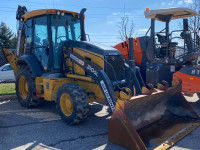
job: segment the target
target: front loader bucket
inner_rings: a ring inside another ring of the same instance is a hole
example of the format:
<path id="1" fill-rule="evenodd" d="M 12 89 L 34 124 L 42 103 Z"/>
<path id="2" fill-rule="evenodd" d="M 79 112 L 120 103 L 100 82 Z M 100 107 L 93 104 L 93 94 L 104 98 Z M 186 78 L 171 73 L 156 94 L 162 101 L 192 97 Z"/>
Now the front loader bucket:
<path id="1" fill-rule="evenodd" d="M 150 95 L 141 95 L 132 97 L 130 100 L 121 102 L 120 107 L 116 109 L 111 118 L 109 122 L 108 131 L 108 139 L 112 142 L 127 148 L 135 150 L 146 149 L 166 149 L 168 148 L 200 125 L 199 122 L 199 117 L 195 111 L 192 108 L 184 97 L 181 92 L 181 84 L 171 87 L 164 91 L 158 90 Z"/>

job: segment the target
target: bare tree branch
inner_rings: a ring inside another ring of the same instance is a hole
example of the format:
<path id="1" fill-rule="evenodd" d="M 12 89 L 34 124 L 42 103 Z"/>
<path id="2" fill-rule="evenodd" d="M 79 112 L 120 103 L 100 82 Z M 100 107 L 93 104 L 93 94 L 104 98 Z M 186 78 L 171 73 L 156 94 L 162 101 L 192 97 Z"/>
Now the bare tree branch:
<path id="1" fill-rule="evenodd" d="M 134 24 L 132 20 L 130 23 L 129 18 L 127 13 L 123 13 L 125 14 L 122 14 L 121 19 L 118 26 L 119 30 L 120 38 L 122 41 L 126 41 L 127 39 L 133 35 L 134 31 Z"/>
<path id="2" fill-rule="evenodd" d="M 193 3 L 188 7 L 196 11 L 198 15 L 194 17 L 190 17 L 189 20 L 189 25 L 191 29 L 194 33 L 198 33 L 199 31 L 199 27 L 200 23 L 199 25 L 200 17 L 200 0 L 193 0 Z"/>

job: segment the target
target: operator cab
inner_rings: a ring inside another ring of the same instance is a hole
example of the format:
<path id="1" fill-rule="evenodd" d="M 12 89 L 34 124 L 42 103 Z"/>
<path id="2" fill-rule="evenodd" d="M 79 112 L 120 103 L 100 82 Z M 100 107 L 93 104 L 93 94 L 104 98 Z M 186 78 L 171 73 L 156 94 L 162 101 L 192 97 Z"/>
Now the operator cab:
<path id="1" fill-rule="evenodd" d="M 39 61 L 44 72 L 62 72 L 63 53 L 62 50 L 63 43 L 70 40 L 77 41 L 84 40 L 84 37 L 81 36 L 81 20 L 80 13 L 73 12 L 64 10 L 52 9 L 44 9 L 36 10 L 28 12 L 20 12 L 18 8 L 18 14 L 21 15 L 19 22 L 18 39 L 17 56 L 21 56 L 25 54 L 34 54 Z"/>
<path id="2" fill-rule="evenodd" d="M 149 45 L 148 52 L 152 59 L 156 58 L 160 59 L 165 58 L 174 59 L 176 56 L 176 50 L 178 46 L 178 42 L 175 40 L 179 39 L 183 39 L 184 41 L 184 48 L 188 47 L 186 51 L 183 52 L 194 51 L 193 42 L 195 41 L 192 41 L 191 33 L 188 28 L 188 21 L 187 19 L 183 19 L 183 30 L 175 30 L 171 32 L 169 32 L 169 24 L 171 20 L 183 18 L 188 17 L 196 16 L 197 14 L 196 12 L 190 9 L 186 8 L 172 8 L 160 9 L 150 10 L 147 8 L 145 12 L 144 11 L 145 17 L 151 19 L 151 26 L 147 32 L 146 36 L 150 30 L 151 31 L 150 36 L 150 41 L 151 41 Z M 165 28 L 159 32 L 155 32 L 155 20 L 157 21 L 164 22 L 165 24 Z M 174 36 L 175 33 L 179 33 L 181 37 Z M 151 51 L 153 50 L 154 52 Z"/>

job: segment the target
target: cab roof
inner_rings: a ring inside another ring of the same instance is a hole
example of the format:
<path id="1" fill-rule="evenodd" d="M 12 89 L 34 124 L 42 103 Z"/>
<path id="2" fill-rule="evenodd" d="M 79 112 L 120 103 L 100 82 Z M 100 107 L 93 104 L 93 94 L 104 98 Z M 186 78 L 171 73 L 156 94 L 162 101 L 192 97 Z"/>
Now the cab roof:
<path id="1" fill-rule="evenodd" d="M 27 19 L 35 17 L 42 15 L 49 14 L 55 14 L 59 11 L 60 12 L 64 12 L 65 13 L 72 14 L 75 18 L 75 16 L 79 15 L 79 13 L 71 11 L 56 9 L 37 9 L 39 10 L 34 10 L 26 13 L 22 16 L 24 19 L 24 21 L 27 21 Z"/>
<path id="2" fill-rule="evenodd" d="M 151 10 L 147 10 L 144 12 L 145 18 L 152 18 L 150 19 L 154 18 L 156 20 L 160 21 L 165 22 L 168 17 L 170 17 L 170 20 L 182 18 L 188 17 L 192 17 L 197 15 L 197 12 L 191 9 L 182 7 L 178 7 L 180 8 L 164 8 Z"/>

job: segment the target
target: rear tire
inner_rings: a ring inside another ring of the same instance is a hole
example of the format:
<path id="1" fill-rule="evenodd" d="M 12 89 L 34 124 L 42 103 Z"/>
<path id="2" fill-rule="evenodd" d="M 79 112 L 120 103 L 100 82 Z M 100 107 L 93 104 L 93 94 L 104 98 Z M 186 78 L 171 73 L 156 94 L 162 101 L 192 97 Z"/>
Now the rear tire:
<path id="1" fill-rule="evenodd" d="M 43 99 L 42 98 L 38 98 L 36 97 L 36 93 L 35 78 L 33 74 L 30 70 L 28 66 L 22 66 L 17 72 L 15 84 L 16 86 L 16 94 L 18 98 L 20 104 L 24 107 L 30 108 L 31 107 L 36 107 L 42 104 L 43 103 Z"/>
<path id="2" fill-rule="evenodd" d="M 68 83 L 63 85 L 58 89 L 58 90 L 56 98 L 56 104 L 58 112 L 61 117 L 63 121 L 70 125 L 78 124 L 79 123 L 86 119 L 88 114 L 89 110 L 88 102 L 86 98 L 86 94 L 85 94 L 83 89 L 77 84 L 72 83 Z"/>

